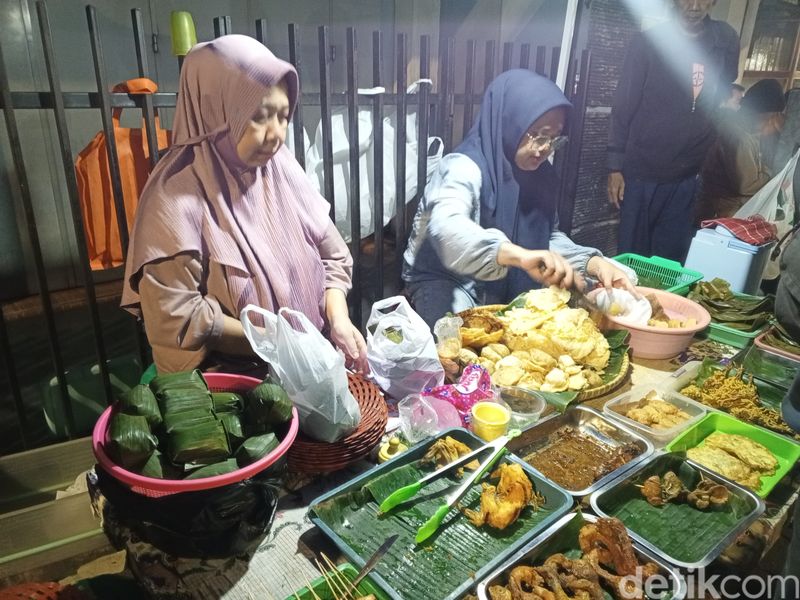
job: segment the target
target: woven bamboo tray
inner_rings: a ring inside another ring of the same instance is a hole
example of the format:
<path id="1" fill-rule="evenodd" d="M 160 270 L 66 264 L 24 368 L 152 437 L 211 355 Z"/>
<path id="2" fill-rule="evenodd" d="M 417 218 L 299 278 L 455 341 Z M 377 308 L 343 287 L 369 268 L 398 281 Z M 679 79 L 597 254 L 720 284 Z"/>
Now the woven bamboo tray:
<path id="1" fill-rule="evenodd" d="M 299 433 L 288 453 L 288 465 L 290 472 L 319 473 L 336 471 L 368 455 L 382 437 L 388 420 L 388 407 L 378 387 L 357 374 L 348 373 L 350 391 L 359 404 L 361 415 L 361 422 L 356 430 L 344 438 L 334 443 L 319 442 Z"/>
<path id="2" fill-rule="evenodd" d="M 629 355 L 626 353 L 623 359 L 622 365 L 618 374 L 614 379 L 600 386 L 594 388 L 590 388 L 579 392 L 575 400 L 577 402 L 583 402 L 603 396 L 613 391 L 620 386 L 626 381 L 630 374 L 631 366 Z M 507 305 L 493 304 L 491 305 L 485 305 L 459 312 L 458 315 L 463 317 L 467 313 L 472 314 L 487 313 L 493 315 Z"/>

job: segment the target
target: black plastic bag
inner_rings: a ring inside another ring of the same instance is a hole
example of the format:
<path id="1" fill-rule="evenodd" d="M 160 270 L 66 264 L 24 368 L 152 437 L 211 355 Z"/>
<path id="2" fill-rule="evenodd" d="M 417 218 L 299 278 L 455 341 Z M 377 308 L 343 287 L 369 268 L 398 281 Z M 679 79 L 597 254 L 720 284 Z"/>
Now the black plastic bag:
<path id="1" fill-rule="evenodd" d="M 152 498 L 133 492 L 106 472 L 100 465 L 95 465 L 97 488 L 113 508 L 116 519 L 145 542 L 166 553 L 185 558 L 224 558 L 252 554 L 268 532 L 274 519 L 278 497 L 278 480 L 263 474 L 235 484 L 209 490 L 178 493 L 158 498 Z"/>

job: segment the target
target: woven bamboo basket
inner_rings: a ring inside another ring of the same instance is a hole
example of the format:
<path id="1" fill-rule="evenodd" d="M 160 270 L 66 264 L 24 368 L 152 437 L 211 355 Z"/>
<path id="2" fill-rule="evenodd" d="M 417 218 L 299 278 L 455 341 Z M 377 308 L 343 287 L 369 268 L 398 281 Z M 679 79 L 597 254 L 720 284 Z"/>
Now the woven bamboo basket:
<path id="1" fill-rule="evenodd" d="M 582 402 L 598 398 L 607 394 L 618 388 L 626 381 L 630 374 L 631 366 L 629 355 L 626 353 L 623 359 L 622 365 L 618 374 L 614 379 L 598 387 L 586 389 L 578 393 L 576 402 Z M 485 305 L 459 312 L 457 316 L 473 315 L 483 313 L 494 315 L 506 306 L 501 304 L 493 304 L 491 305 Z"/>

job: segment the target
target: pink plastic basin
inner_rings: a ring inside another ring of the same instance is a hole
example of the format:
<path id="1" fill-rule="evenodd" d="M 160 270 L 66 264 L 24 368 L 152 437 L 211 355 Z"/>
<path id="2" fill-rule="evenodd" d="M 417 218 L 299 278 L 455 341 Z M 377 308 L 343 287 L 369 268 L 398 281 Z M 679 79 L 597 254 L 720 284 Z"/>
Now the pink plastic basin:
<path id="1" fill-rule="evenodd" d="M 630 332 L 630 346 L 634 357 L 644 359 L 665 359 L 674 357 L 687 348 L 696 334 L 709 326 L 711 320 L 709 312 L 696 302 L 666 291 L 644 287 L 637 287 L 637 291 L 643 295 L 654 294 L 670 318 L 685 320 L 689 318 L 695 318 L 697 323 L 694 327 L 669 329 L 653 327 L 648 325 L 633 325 L 620 318 L 605 315 L 606 325 L 612 329 L 624 329 Z M 600 291 L 595 289 L 588 296 L 591 300 Z"/>
<path id="2" fill-rule="evenodd" d="M 95 424 L 92 437 L 93 451 L 99 463 L 107 472 L 130 488 L 134 492 L 151 497 L 159 497 L 182 492 L 211 489 L 239 482 L 252 477 L 269 467 L 286 454 L 297 436 L 299 424 L 297 410 L 293 407 L 292 416 L 287 434 L 273 451 L 254 463 L 232 472 L 211 477 L 189 480 L 171 480 L 146 477 L 127 470 L 115 463 L 104 450 L 108 440 L 108 428 L 110 419 L 117 406 L 113 406 L 106 409 Z M 261 381 L 252 377 L 238 375 L 215 373 L 206 373 L 202 375 L 213 392 L 228 391 L 242 393 L 256 387 Z"/>

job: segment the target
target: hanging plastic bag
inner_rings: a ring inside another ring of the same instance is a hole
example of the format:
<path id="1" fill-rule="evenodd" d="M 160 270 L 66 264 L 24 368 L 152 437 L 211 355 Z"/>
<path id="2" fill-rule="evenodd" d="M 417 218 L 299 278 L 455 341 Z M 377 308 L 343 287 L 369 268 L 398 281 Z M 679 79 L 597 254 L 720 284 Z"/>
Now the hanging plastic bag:
<path id="1" fill-rule="evenodd" d="M 439 359 L 433 337 L 427 325 L 402 296 L 395 296 L 377 302 L 373 305 L 367 325 L 367 356 L 371 372 L 377 384 L 392 398 L 402 398 L 410 394 L 419 393 L 425 388 L 441 385 L 444 379 L 444 371 Z"/>
<path id="2" fill-rule="evenodd" d="M 758 214 L 768 221 L 776 225 L 778 239 L 782 238 L 795 225 L 796 200 L 793 185 L 793 179 L 800 151 L 797 151 L 780 172 L 768 182 L 746 203 L 735 213 L 734 218 L 745 218 Z M 780 252 L 776 257 L 771 257 L 763 274 L 763 279 L 775 279 L 780 274 Z"/>
<path id="3" fill-rule="evenodd" d="M 254 351 L 269 364 L 298 410 L 301 431 L 308 436 L 321 441 L 332 443 L 352 432 L 358 425 L 361 419 L 359 405 L 349 390 L 344 358 L 322 335 L 303 313 L 282 307 L 277 315 L 253 305 L 248 305 L 241 312 L 240 317 L 244 331 Z M 260 330 L 251 322 L 250 313 L 254 313 L 263 317 L 264 327 Z"/>

